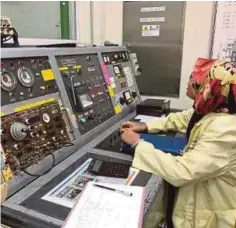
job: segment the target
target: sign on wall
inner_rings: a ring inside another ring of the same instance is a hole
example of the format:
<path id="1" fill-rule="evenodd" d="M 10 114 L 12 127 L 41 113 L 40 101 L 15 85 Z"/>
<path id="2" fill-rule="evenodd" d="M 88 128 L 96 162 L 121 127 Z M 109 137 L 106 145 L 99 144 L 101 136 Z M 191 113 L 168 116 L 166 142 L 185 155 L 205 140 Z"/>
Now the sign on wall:
<path id="1" fill-rule="evenodd" d="M 217 8 L 215 20 L 215 31 L 213 40 L 212 53 L 212 58 L 218 58 L 222 59 L 231 60 L 236 66 L 236 1 L 219 1 L 217 4 Z"/>

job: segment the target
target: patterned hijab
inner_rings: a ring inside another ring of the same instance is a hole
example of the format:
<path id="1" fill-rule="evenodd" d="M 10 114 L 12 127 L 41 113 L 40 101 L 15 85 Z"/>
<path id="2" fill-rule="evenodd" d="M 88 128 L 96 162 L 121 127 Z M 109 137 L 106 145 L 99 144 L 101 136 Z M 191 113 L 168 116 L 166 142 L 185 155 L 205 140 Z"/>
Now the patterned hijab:
<path id="1" fill-rule="evenodd" d="M 232 114 L 236 114 L 236 70 L 229 61 L 224 60 L 210 59 L 206 59 L 200 58 L 196 60 L 196 61 L 191 77 L 192 84 L 196 95 L 193 106 L 195 112 L 192 117 L 189 124 L 186 135 L 188 139 L 190 134 L 196 122 L 198 122 L 203 116 L 208 114 L 212 112 L 222 112 Z"/>

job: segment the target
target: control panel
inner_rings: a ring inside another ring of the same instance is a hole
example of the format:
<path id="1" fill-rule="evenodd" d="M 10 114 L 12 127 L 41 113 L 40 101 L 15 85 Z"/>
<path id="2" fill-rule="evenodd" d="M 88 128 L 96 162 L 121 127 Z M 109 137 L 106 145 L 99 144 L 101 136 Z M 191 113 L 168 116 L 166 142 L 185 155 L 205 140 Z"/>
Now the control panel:
<path id="1" fill-rule="evenodd" d="M 119 153 L 122 152 L 122 145 L 121 140 L 120 133 L 119 129 L 117 130 L 112 133 L 97 145 L 95 148 L 103 150 L 115 152 Z"/>
<path id="2" fill-rule="evenodd" d="M 19 107 L 19 111 L 1 117 L 1 135 L 2 157 L 4 160 L 3 176 L 5 170 L 7 175 L 9 174 L 9 170 L 15 175 L 20 171 L 32 165 L 37 163 L 49 154 L 61 148 L 66 145 L 70 144 L 73 136 L 71 130 L 68 126 L 65 120 L 65 116 L 58 102 L 52 98 L 41 102 L 45 104 L 37 106 L 37 104 L 31 104 L 32 108 L 23 107 Z"/>
<path id="3" fill-rule="evenodd" d="M 129 57 L 126 51 L 118 51 L 114 52 L 106 52 L 102 53 L 103 60 L 106 65 L 112 64 L 116 64 L 120 63 L 127 62 L 129 61 Z"/>
<path id="4" fill-rule="evenodd" d="M 95 147 L 95 148 L 103 150 L 110 151 L 118 153 L 130 153 L 131 150 L 132 152 L 132 148 L 128 147 L 123 145 L 123 143 L 121 139 L 121 134 L 120 129 L 117 129 L 109 135 L 103 140 L 98 144 Z M 134 118 L 133 118 L 128 121 L 135 122 L 139 122 L 139 120 Z"/>
<path id="5" fill-rule="evenodd" d="M 80 134 L 84 134 L 98 125 L 107 120 L 114 115 L 114 111 L 109 92 L 104 79 L 99 63 L 98 58 L 96 54 L 90 54 L 86 55 L 82 55 L 56 56 L 56 58 L 62 77 L 73 111 L 76 116 L 79 127 Z"/>
<path id="6" fill-rule="evenodd" d="M 1 59 L 1 70 L 0 74 L 1 80 L 1 104 L 2 106 L 29 99 L 34 98 L 53 93 L 57 92 L 58 88 L 56 83 L 54 74 L 51 67 L 48 57 L 31 57 L 23 58 L 19 58 Z"/>
<path id="7" fill-rule="evenodd" d="M 101 66 L 110 94 L 112 98 L 115 109 L 116 115 L 128 106 L 130 104 L 138 98 L 138 96 L 135 85 L 134 78 L 130 62 L 129 61 L 129 57 L 128 52 L 125 51 L 121 52 L 108 52 L 102 53 L 102 59 Z"/>
<path id="8" fill-rule="evenodd" d="M 2 54 L 0 75 L 1 79 L 1 158 L 1 168 L 3 179 L 7 181 L 11 180 L 11 192 L 16 192 L 32 180 L 29 176 L 19 175 L 22 171 L 27 174 L 43 175 L 48 169 L 48 155 L 52 156 L 54 161 L 59 162 L 66 158 L 84 145 L 85 141 L 89 141 L 92 134 L 94 138 L 103 131 L 108 125 L 104 124 L 108 119 L 112 124 L 120 120 L 123 115 L 116 115 L 122 112 L 124 114 L 134 110 L 134 103 L 140 99 L 137 88 L 130 59 L 125 47 L 98 47 L 94 48 L 49 48 L 3 49 Z M 116 147 L 120 149 L 120 142 L 119 135 L 108 139 L 110 148 Z"/>

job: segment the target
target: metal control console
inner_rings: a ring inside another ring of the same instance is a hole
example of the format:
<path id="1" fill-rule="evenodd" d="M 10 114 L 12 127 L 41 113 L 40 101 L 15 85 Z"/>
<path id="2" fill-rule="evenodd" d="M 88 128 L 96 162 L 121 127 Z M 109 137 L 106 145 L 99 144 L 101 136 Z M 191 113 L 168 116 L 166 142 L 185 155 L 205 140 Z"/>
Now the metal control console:
<path id="1" fill-rule="evenodd" d="M 2 99 L 1 106 L 1 182 L 7 181 L 9 185 L 8 199 L 2 204 L 2 221 L 12 226 L 25 227 L 30 224 L 31 227 L 60 227 L 68 214 L 71 207 L 83 188 L 86 181 L 105 181 L 86 174 L 86 165 L 91 159 L 96 158 L 106 161 L 119 162 L 130 165 L 133 158 L 129 155 L 103 149 L 95 147 L 112 134 L 112 143 L 120 139 L 113 134 L 119 127 L 120 123 L 134 117 L 136 105 L 141 101 L 135 78 L 135 74 L 129 54 L 125 47 L 95 47 L 93 48 L 34 48 L 2 49 L 1 70 L 1 95 Z M 160 177 L 155 177 L 140 171 L 131 184 L 147 186 L 146 213 L 162 181 Z M 8 221 L 8 217 L 18 221 L 14 224 Z M 108 182 L 115 181 L 109 178 Z"/>

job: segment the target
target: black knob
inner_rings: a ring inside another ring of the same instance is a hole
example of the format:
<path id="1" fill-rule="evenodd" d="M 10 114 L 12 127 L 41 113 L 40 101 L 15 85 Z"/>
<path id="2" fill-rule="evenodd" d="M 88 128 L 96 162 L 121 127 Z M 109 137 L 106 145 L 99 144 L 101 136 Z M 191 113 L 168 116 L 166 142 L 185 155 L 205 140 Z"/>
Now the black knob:
<path id="1" fill-rule="evenodd" d="M 138 67 L 137 70 L 138 72 L 142 73 L 142 68 Z"/>
<path id="2" fill-rule="evenodd" d="M 119 100 L 121 105 L 124 105 L 125 103 L 125 99 L 122 97 L 121 96 Z"/>
<path id="3" fill-rule="evenodd" d="M 88 115 L 88 120 L 93 120 L 94 118 L 93 114 L 89 114 L 91 115 Z"/>
<path id="4" fill-rule="evenodd" d="M 135 98 L 137 97 L 137 94 L 134 90 L 132 93 L 132 97 Z"/>

